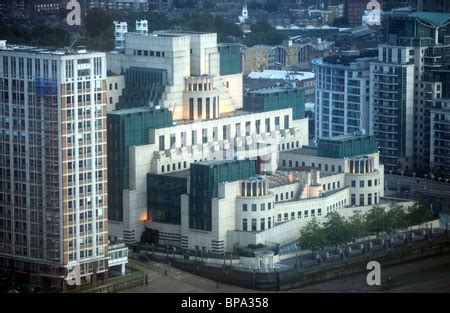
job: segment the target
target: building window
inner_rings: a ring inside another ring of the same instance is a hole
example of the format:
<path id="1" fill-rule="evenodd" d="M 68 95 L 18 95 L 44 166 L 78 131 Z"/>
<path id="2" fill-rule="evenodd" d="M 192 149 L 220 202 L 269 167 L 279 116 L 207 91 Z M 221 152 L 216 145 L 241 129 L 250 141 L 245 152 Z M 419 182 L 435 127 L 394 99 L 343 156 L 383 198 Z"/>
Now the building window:
<path id="1" fill-rule="evenodd" d="M 284 220 L 287 221 L 288 221 L 289 217 L 288 213 L 284 213 Z"/>
<path id="2" fill-rule="evenodd" d="M 268 217 L 268 229 L 269 229 L 272 227 L 271 222 L 272 224 L 271 217 Z"/>
<path id="3" fill-rule="evenodd" d="M 197 100 L 198 108 L 198 118 L 202 118 L 202 98 L 198 98 Z"/>
<path id="4" fill-rule="evenodd" d="M 247 204 L 243 204 L 243 211 L 246 212 L 247 212 L 248 206 Z"/>
<path id="5" fill-rule="evenodd" d="M 298 219 L 301 219 L 302 217 L 302 212 L 300 211 L 296 212 L 298 213 L 297 216 Z"/>
<path id="6" fill-rule="evenodd" d="M 304 212 L 304 218 L 308 218 L 308 212 L 306 209 Z"/>
<path id="7" fill-rule="evenodd" d="M 353 180 L 351 182 L 351 187 L 356 187 L 356 182 L 357 181 Z"/>
<path id="8" fill-rule="evenodd" d="M 265 211 L 265 203 L 261 203 L 260 205 L 260 209 L 261 211 Z"/>
<path id="9" fill-rule="evenodd" d="M 351 205 L 356 205 L 356 195 L 355 194 L 351 194 Z"/>
<path id="10" fill-rule="evenodd" d="M 160 151 L 164 151 L 165 147 L 164 139 L 164 135 L 160 135 L 159 138 L 159 149 Z"/>
<path id="11" fill-rule="evenodd" d="M 268 210 L 271 210 L 271 203 L 269 201 L 268 206 Z"/>
<path id="12" fill-rule="evenodd" d="M 364 181 L 365 180 L 360 180 L 360 187 L 363 188 L 365 186 Z"/>
<path id="13" fill-rule="evenodd" d="M 252 212 L 256 212 L 257 210 L 257 205 L 256 204 L 252 204 Z"/>
<path id="14" fill-rule="evenodd" d="M 281 222 L 281 214 L 278 214 L 277 218 L 278 222 Z"/>
<path id="15" fill-rule="evenodd" d="M 360 206 L 364 206 L 364 194 L 360 194 L 360 198 L 359 203 Z"/>
<path id="16" fill-rule="evenodd" d="M 315 217 L 315 210 L 313 210 L 315 209 L 311 210 L 311 217 Z"/>
<path id="17" fill-rule="evenodd" d="M 295 218 L 295 212 L 291 212 L 291 220 L 294 220 Z"/>
<path id="18" fill-rule="evenodd" d="M 372 193 L 369 193 L 368 196 L 368 205 L 372 205 Z"/>
<path id="19" fill-rule="evenodd" d="M 321 216 L 322 215 L 322 211 L 319 207 L 318 212 L 318 216 Z"/>
<path id="20" fill-rule="evenodd" d="M 194 100 L 193 98 L 189 98 L 189 117 L 192 121 L 194 118 Z"/>
<path id="21" fill-rule="evenodd" d="M 247 231 L 248 229 L 248 225 L 247 218 L 243 218 L 242 221 L 242 229 L 243 231 Z"/>
<path id="22" fill-rule="evenodd" d="M 252 219 L 252 231 L 256 231 L 257 229 L 257 219 Z"/>
<path id="23" fill-rule="evenodd" d="M 260 222 L 260 230 L 263 231 L 265 230 L 265 218 L 262 218 Z"/>

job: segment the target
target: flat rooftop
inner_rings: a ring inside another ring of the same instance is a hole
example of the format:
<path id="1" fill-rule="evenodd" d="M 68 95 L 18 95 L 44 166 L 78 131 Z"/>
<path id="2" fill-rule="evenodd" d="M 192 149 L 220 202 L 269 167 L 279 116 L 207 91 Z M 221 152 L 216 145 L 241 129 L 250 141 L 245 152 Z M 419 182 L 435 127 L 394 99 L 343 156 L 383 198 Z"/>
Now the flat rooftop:
<path id="1" fill-rule="evenodd" d="M 303 146 L 302 148 L 286 151 L 281 151 L 281 153 L 286 154 L 295 154 L 299 155 L 318 156 L 318 152 L 317 148 L 313 147 Z"/>
<path id="2" fill-rule="evenodd" d="M 78 47 L 75 49 L 64 48 L 50 47 L 39 47 L 23 45 L 9 44 L 4 40 L 0 40 L 0 51 L 4 51 L 9 52 L 30 54 L 43 55 L 65 56 L 66 55 L 80 55 L 92 53 L 94 51 L 87 51 L 85 47 Z"/>
<path id="3" fill-rule="evenodd" d="M 180 171 L 172 172 L 164 174 L 161 174 L 162 176 L 173 177 L 189 179 L 190 177 L 190 170 L 188 169 L 189 170 L 184 170 Z"/>

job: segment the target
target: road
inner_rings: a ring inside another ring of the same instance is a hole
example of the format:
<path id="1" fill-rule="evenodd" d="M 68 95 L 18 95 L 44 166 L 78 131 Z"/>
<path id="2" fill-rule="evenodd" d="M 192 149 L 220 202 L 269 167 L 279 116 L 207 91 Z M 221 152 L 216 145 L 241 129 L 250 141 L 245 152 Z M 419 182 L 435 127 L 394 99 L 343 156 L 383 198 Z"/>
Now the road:
<path id="1" fill-rule="evenodd" d="M 441 197 L 450 197 L 450 183 L 441 182 L 441 183 L 427 179 L 410 177 L 406 176 L 394 175 L 385 174 L 385 188 L 395 190 L 399 188 L 408 189 L 412 192 L 416 192 L 429 195 L 433 195 Z"/>

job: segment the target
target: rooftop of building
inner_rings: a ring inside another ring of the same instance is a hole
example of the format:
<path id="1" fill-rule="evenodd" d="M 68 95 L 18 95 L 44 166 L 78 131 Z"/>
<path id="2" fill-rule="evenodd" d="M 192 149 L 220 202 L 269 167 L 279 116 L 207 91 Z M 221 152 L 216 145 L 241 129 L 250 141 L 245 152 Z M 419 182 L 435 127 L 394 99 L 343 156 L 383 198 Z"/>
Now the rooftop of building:
<path id="1" fill-rule="evenodd" d="M 88 51 L 85 46 L 80 46 L 73 49 L 68 47 L 64 48 L 50 47 L 40 47 L 24 45 L 11 44 L 7 44 L 7 40 L 0 40 L 0 51 L 5 51 L 9 52 L 30 54 L 43 55 L 63 56 L 68 55 L 81 55 L 91 53 L 94 51 Z"/>
<path id="2" fill-rule="evenodd" d="M 267 183 L 268 181 L 269 188 L 273 188 L 288 185 L 296 182 L 294 176 L 289 174 L 289 172 L 286 168 L 286 170 L 279 169 L 277 172 L 270 175 L 265 176 Z"/>
<path id="3" fill-rule="evenodd" d="M 410 19 L 419 19 L 439 28 L 444 26 L 450 23 L 450 13 L 425 12 L 415 12 L 411 13 L 411 12 L 406 10 L 404 11 L 396 11 L 383 14 L 389 18 Z"/>
<path id="4" fill-rule="evenodd" d="M 378 50 L 366 50 L 362 51 L 353 51 L 353 55 L 349 50 L 346 55 L 333 55 L 319 59 L 314 60 L 314 64 L 327 64 L 343 66 L 348 66 L 355 62 L 359 60 L 371 59 L 376 58 L 378 54 Z"/>
<path id="5" fill-rule="evenodd" d="M 328 141 L 339 142 L 343 142 L 358 139 L 369 137 L 371 137 L 371 135 L 367 134 L 355 135 L 351 134 L 353 135 L 342 135 L 329 138 L 319 139 L 322 141 Z"/>
<path id="6" fill-rule="evenodd" d="M 302 89 L 297 87 L 293 88 L 277 87 L 271 87 L 273 88 L 268 88 L 255 90 L 249 91 L 248 94 L 263 95 L 280 93 L 281 92 L 292 90 L 300 89 Z"/>
<path id="7" fill-rule="evenodd" d="M 283 153 L 296 154 L 300 155 L 315 156 L 317 157 L 318 155 L 318 151 L 316 147 L 303 146 L 302 148 L 287 151 L 283 151 Z"/>
<path id="8" fill-rule="evenodd" d="M 141 113 L 143 112 L 158 111 L 163 110 L 161 109 L 153 109 L 148 106 L 143 106 L 141 107 L 131 108 L 116 110 L 108 112 L 108 114 L 115 115 L 125 115 Z"/>
<path id="9" fill-rule="evenodd" d="M 178 171 L 162 174 L 161 175 L 163 176 L 172 177 L 188 179 L 190 178 L 190 171 L 189 169 L 187 170 Z"/>
<path id="10" fill-rule="evenodd" d="M 278 70 L 265 70 L 261 72 L 252 72 L 248 74 L 248 77 L 254 79 L 262 78 L 263 79 L 292 79 L 301 80 L 314 79 L 315 75 L 313 72 L 288 71 Z"/>
<path id="11" fill-rule="evenodd" d="M 277 87 L 281 86 L 283 87 L 291 83 L 289 83 L 284 79 L 275 79 L 259 78 L 255 79 L 247 77 L 245 77 L 243 81 L 244 90 L 246 90 L 250 91 L 263 89 Z"/>

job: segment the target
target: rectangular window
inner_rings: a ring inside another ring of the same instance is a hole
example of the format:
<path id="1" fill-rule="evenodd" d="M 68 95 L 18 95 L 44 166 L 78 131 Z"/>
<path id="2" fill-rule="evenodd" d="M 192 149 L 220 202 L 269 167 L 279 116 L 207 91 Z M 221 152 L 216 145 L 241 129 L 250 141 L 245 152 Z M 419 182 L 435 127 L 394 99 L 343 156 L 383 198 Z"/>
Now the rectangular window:
<path id="1" fill-rule="evenodd" d="M 248 229 L 248 225 L 247 218 L 243 218 L 242 221 L 242 229 L 243 231 L 247 231 Z"/>
<path id="2" fill-rule="evenodd" d="M 285 115 L 284 120 L 284 127 L 285 129 L 289 129 L 289 115 Z"/>
<path id="3" fill-rule="evenodd" d="M 262 218 L 260 222 L 260 230 L 263 231 L 265 230 L 265 218 Z"/>
<path id="4" fill-rule="evenodd" d="M 160 135 L 159 138 L 159 149 L 160 151 L 164 151 L 165 147 L 164 140 L 164 135 Z"/>
<path id="5" fill-rule="evenodd" d="M 364 180 L 360 180 L 360 187 L 364 187 L 365 183 L 364 185 Z"/>
<path id="6" fill-rule="evenodd" d="M 197 100 L 198 108 L 198 118 L 202 118 L 202 98 L 198 98 Z"/>
<path id="7" fill-rule="evenodd" d="M 302 213 L 303 212 L 299 211 L 297 213 L 297 218 L 300 219 L 302 218 Z"/>
<path id="8" fill-rule="evenodd" d="M 194 118 L 194 100 L 193 98 L 189 98 L 189 119 L 193 120 Z"/>
<path id="9" fill-rule="evenodd" d="M 360 194 L 360 198 L 359 203 L 360 206 L 364 206 L 364 194 Z"/>
<path id="10" fill-rule="evenodd" d="M 356 195 L 355 194 L 351 194 L 351 205 L 356 205 Z"/>
<path id="11" fill-rule="evenodd" d="M 252 219 L 252 231 L 257 231 L 257 219 Z"/>
<path id="12" fill-rule="evenodd" d="M 261 203 L 260 208 L 261 211 L 265 211 L 265 203 Z"/>
<path id="13" fill-rule="evenodd" d="M 257 211 L 257 205 L 256 204 L 252 204 L 252 211 L 255 212 Z"/>
<path id="14" fill-rule="evenodd" d="M 308 218 L 308 212 L 306 209 L 304 212 L 304 217 L 307 218 Z"/>
<path id="15" fill-rule="evenodd" d="M 356 187 L 356 182 L 357 181 L 353 180 L 351 182 L 351 187 Z"/>
<path id="16" fill-rule="evenodd" d="M 248 206 L 247 208 L 247 204 L 243 204 L 243 211 L 246 212 L 247 212 Z"/>

